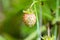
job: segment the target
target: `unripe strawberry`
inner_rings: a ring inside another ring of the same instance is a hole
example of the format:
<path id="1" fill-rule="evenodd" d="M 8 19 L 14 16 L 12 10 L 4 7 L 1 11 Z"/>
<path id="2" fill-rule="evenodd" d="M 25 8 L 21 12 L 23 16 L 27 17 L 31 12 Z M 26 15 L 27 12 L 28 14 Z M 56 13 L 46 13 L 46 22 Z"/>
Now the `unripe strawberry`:
<path id="1" fill-rule="evenodd" d="M 31 27 L 32 25 L 33 27 L 36 22 L 36 17 L 34 13 L 29 13 L 25 12 L 23 16 L 23 20 L 25 24 Z"/>

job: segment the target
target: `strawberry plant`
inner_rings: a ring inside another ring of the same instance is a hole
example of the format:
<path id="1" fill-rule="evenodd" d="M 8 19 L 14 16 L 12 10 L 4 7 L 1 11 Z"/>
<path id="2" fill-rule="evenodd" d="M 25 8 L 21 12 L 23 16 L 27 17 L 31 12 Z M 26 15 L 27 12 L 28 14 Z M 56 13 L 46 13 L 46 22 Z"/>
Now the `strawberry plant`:
<path id="1" fill-rule="evenodd" d="M 60 36 L 60 28 L 59 30 L 60 26 L 60 1 L 58 0 L 0 0 L 0 40 L 59 40 Z"/>

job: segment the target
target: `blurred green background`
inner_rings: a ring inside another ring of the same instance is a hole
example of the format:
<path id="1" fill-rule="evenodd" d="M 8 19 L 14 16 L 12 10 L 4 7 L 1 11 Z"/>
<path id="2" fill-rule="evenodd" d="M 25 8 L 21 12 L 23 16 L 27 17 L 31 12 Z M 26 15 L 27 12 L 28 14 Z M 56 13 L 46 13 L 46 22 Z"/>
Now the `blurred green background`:
<path id="1" fill-rule="evenodd" d="M 23 18 L 23 13 L 24 15 L 23 10 L 24 10 L 29 8 L 33 1 L 34 0 L 0 0 L 0 16 L 2 15 L 2 19 L 2 21 L 1 21 L 0 22 L 0 40 L 24 40 L 24 39 L 29 37 L 30 34 L 35 33 L 33 34 L 37 35 L 35 34 L 37 29 L 37 24 L 33 25 L 35 26 L 31 28 L 29 26 L 25 25 L 22 18 Z M 54 34 L 55 26 L 56 19 L 55 21 L 56 17 L 55 18 L 56 13 L 56 0 L 41 0 L 41 2 L 43 3 L 41 7 L 42 7 L 42 18 L 43 22 L 42 20 L 43 24 L 41 25 L 44 25 L 40 28 L 42 28 L 42 34 L 46 35 L 47 34 L 46 30 L 47 32 L 46 25 L 48 23 L 50 22 L 48 21 L 52 22 L 53 27 L 52 25 L 51 28 L 52 26 L 51 30 L 51 34 Z M 39 10 L 40 6 L 40 2 L 38 4 L 37 2 L 36 8 L 38 15 L 38 19 L 40 22 L 40 14 L 39 16 L 40 12 L 40 8 Z M 32 40 L 38 40 L 36 39 L 37 37 L 36 35 L 35 37 L 34 36 Z M 60 13 L 59 11 L 59 16 L 58 20 L 60 20 Z M 40 0 L 36 0 L 36 1 L 40 1 Z M 60 5 L 60 4 L 59 3 L 59 5 Z M 1 20 L 1 19 L 0 17 L 0 19 Z M 33 36 L 33 35 L 32 34 L 32 36 Z"/>

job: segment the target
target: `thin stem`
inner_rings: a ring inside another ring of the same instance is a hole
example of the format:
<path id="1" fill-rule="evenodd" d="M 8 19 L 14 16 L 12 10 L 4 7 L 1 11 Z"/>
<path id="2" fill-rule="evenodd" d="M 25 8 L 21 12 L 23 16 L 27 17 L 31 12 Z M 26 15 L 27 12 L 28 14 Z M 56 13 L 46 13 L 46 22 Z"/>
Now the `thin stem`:
<path id="1" fill-rule="evenodd" d="M 59 0 L 57 0 L 56 5 L 56 10 L 57 8 L 56 13 L 56 21 L 58 19 L 59 15 L 59 7 L 58 9 L 59 5 Z M 56 23 L 55 28 L 55 33 L 54 31 L 55 36 L 55 39 L 53 40 L 57 40 L 57 27 L 58 27 Z"/>
<path id="2" fill-rule="evenodd" d="M 39 15 L 40 16 L 40 25 L 39 25 L 41 27 L 42 26 L 42 7 L 41 7 L 41 4 L 40 5 L 39 7 L 40 7 L 40 15 Z M 41 30 L 40 30 L 40 37 L 41 37 Z M 40 39 L 40 40 L 42 40 Z M 40 2 L 41 3 L 41 2 Z M 40 28 L 41 29 L 41 28 Z"/>
<path id="3" fill-rule="evenodd" d="M 50 25 L 48 21 L 47 26 L 47 31 L 48 35 L 47 33 L 48 37 L 50 37 Z"/>
<path id="4" fill-rule="evenodd" d="M 32 8 L 34 4 L 38 2 L 39 1 L 35 1 L 31 4 L 30 8 Z"/>
<path id="5" fill-rule="evenodd" d="M 37 30 L 38 36 L 38 40 L 41 40 L 41 32 L 39 24 L 38 15 L 36 7 L 36 3 L 34 6 L 34 9 L 36 14 L 37 26 Z M 34 2 L 35 0 L 32 1 Z"/>
<path id="6" fill-rule="evenodd" d="M 50 27 L 48 22 L 48 35 L 50 38 Z"/>
<path id="7" fill-rule="evenodd" d="M 53 40 L 57 40 L 57 25 L 55 25 L 55 33 L 54 31 L 55 39 Z"/>
<path id="8" fill-rule="evenodd" d="M 59 5 L 59 0 L 57 0 L 56 5 L 56 19 L 58 19 L 59 15 L 59 7 L 58 9 Z"/>

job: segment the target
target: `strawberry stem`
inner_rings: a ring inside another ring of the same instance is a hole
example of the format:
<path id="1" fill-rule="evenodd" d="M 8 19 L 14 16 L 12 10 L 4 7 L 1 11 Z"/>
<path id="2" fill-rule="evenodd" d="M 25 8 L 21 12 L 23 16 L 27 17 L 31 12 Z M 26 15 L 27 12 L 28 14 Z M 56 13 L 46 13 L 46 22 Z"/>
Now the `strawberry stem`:
<path id="1" fill-rule="evenodd" d="M 34 4 L 38 2 L 39 1 L 35 1 L 31 4 L 30 8 L 32 8 Z"/>
<path id="2" fill-rule="evenodd" d="M 40 26 L 39 24 L 38 13 L 36 6 L 37 7 L 36 3 L 34 6 L 34 11 L 36 14 L 37 26 L 37 27 L 38 39 L 36 40 L 41 40 L 41 28 L 40 28 L 42 25 L 42 11 L 41 6 L 39 6 L 40 10 L 40 15 L 41 13 L 40 20 Z M 32 1 L 34 2 L 35 0 Z"/>

